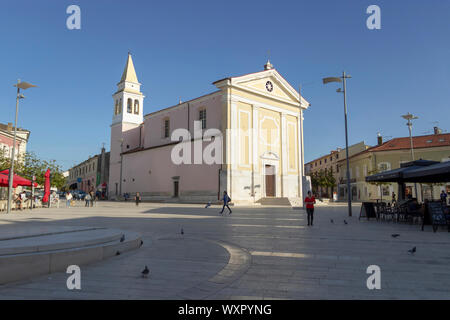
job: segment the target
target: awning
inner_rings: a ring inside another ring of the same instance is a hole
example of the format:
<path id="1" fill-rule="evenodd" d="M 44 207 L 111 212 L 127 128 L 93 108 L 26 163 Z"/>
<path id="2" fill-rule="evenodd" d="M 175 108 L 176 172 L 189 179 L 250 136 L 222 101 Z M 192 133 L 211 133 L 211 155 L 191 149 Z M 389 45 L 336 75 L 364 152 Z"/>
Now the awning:
<path id="1" fill-rule="evenodd" d="M 30 186 L 32 185 L 32 181 L 15 174 L 14 173 L 13 180 L 13 186 L 15 189 L 14 185 L 17 186 Z M 9 169 L 8 169 L 1 171 L 0 174 L 6 175 L 8 178 L 8 182 L 9 180 Z M 34 186 L 37 187 L 38 183 L 34 183 Z"/>
<path id="2" fill-rule="evenodd" d="M 431 183 L 435 183 L 450 182 L 450 161 L 439 163 L 433 165 L 417 168 L 404 173 L 404 182 L 414 182 Z"/>
<path id="3" fill-rule="evenodd" d="M 427 167 L 436 164 L 440 163 L 436 161 L 422 160 L 417 160 L 412 162 L 402 163 L 400 168 L 395 169 L 382 172 L 366 177 L 366 182 L 401 182 L 399 183 L 405 182 L 404 177 L 406 173 L 415 170 Z"/>

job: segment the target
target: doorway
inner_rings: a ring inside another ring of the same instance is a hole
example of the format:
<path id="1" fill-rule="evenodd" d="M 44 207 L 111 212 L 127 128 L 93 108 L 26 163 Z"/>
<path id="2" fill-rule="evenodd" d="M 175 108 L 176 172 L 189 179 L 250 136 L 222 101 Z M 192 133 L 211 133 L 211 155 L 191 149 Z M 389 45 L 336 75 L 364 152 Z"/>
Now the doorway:
<path id="1" fill-rule="evenodd" d="M 174 196 L 175 198 L 179 197 L 179 181 L 173 181 L 174 185 Z"/>
<path id="2" fill-rule="evenodd" d="M 275 172 L 275 166 L 271 165 L 265 165 L 265 183 L 266 197 L 275 197 L 275 177 L 276 179 Z"/>

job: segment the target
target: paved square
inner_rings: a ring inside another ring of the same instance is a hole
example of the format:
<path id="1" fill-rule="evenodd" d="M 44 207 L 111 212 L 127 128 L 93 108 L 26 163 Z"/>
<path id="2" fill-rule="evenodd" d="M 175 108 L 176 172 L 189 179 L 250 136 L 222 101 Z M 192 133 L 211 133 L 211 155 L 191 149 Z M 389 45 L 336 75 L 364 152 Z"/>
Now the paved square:
<path id="1" fill-rule="evenodd" d="M 214 206 L 206 209 L 201 205 L 142 203 L 138 208 L 132 203 L 99 202 L 97 207 L 87 208 L 81 205 L 73 208 L 40 209 L 0 215 L 0 232 L 11 226 L 77 226 L 118 228 L 143 234 L 144 245 L 139 249 L 96 263 L 81 267 L 81 290 L 70 291 L 65 287 L 68 274 L 58 273 L 0 286 L 0 299 L 450 299 L 450 235 L 445 229 L 433 234 L 429 226 L 423 233 L 418 225 L 358 220 L 359 207 L 354 206 L 353 217 L 348 218 L 346 207 L 342 205 L 317 206 L 313 228 L 306 226 L 305 210 L 294 210 L 289 207 L 234 207 L 232 215 L 219 216 L 220 207 Z M 365 284 L 369 275 L 365 272 L 369 265 L 378 265 L 381 269 L 381 290 L 369 290 Z M 140 278 L 140 272 L 146 264 L 151 271 L 149 279 Z M 406 252 L 414 246 L 418 248 L 415 256 Z M 390 236 L 395 233 L 401 234 L 397 239 Z"/>

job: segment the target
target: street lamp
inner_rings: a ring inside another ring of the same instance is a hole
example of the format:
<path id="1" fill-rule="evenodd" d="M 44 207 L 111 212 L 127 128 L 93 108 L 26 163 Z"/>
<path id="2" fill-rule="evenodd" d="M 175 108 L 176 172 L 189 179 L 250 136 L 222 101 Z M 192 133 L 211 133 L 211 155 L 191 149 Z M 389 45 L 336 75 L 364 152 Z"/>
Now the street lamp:
<path id="1" fill-rule="evenodd" d="M 418 117 L 413 115 L 408 112 L 406 115 L 404 115 L 400 116 L 408 121 L 406 124 L 408 126 L 409 130 L 410 142 L 410 146 L 412 161 L 416 160 L 414 158 L 413 144 L 412 135 L 412 120 L 418 119 Z"/>
<path id="2" fill-rule="evenodd" d="M 416 160 L 414 158 L 413 141 L 412 136 L 412 120 L 418 119 L 418 117 L 413 115 L 408 112 L 406 115 L 402 115 L 401 117 L 407 120 L 406 126 L 407 125 L 409 130 L 410 144 L 411 155 L 412 161 Z M 415 181 L 414 185 L 415 193 L 416 198 L 418 198 L 417 189 L 417 184 Z"/>
<path id="3" fill-rule="evenodd" d="M 27 82 L 21 82 L 19 78 L 18 83 L 13 86 L 17 87 L 16 104 L 15 119 L 15 123 L 13 141 L 13 145 L 11 159 L 11 164 L 9 172 L 9 181 L 8 196 L 7 213 L 10 213 L 11 209 L 12 187 L 13 183 L 14 171 L 14 159 L 15 155 L 16 137 L 17 128 L 18 114 L 19 99 L 23 99 L 26 97 L 24 95 L 20 93 L 20 89 L 26 90 L 27 89 L 33 87 L 37 87 Z"/>
<path id="4" fill-rule="evenodd" d="M 345 70 L 341 77 L 331 77 L 323 78 L 323 85 L 332 82 L 343 82 L 343 89 L 338 88 L 336 92 L 343 93 L 344 97 L 344 103 L 345 125 L 345 129 L 346 151 L 346 157 L 347 175 L 347 187 L 348 209 L 348 213 L 351 218 L 352 214 L 351 199 L 352 190 L 351 192 L 350 181 L 349 161 L 348 146 L 348 138 L 347 115 L 346 92 L 346 79 L 352 78 L 350 75 L 346 75 Z"/>

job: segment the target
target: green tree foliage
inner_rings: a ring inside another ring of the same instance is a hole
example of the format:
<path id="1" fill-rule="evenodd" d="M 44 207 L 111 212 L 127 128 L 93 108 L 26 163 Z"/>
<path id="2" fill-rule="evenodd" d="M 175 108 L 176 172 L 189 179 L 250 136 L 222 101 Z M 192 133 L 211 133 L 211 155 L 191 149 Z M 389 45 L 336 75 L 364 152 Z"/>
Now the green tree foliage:
<path id="1" fill-rule="evenodd" d="M 312 173 L 311 176 L 311 183 L 314 189 L 316 190 L 320 187 L 329 188 L 334 188 L 336 185 L 336 180 L 333 175 L 333 172 L 330 170 L 324 171 L 323 169 L 319 169 L 321 170 Z"/>
<path id="2" fill-rule="evenodd" d="M 26 152 L 24 155 L 19 157 L 14 163 L 14 173 L 19 175 L 27 179 L 31 180 L 34 174 L 36 178 L 36 182 L 40 185 L 44 185 L 45 179 L 45 173 L 47 169 L 50 169 L 51 175 L 51 186 L 59 189 L 64 186 L 65 182 L 61 167 L 57 164 L 55 160 L 48 161 L 39 159 L 33 152 Z M 3 150 L 0 153 L 0 171 L 2 170 L 9 169 L 11 164 L 11 158 L 4 155 Z"/>

